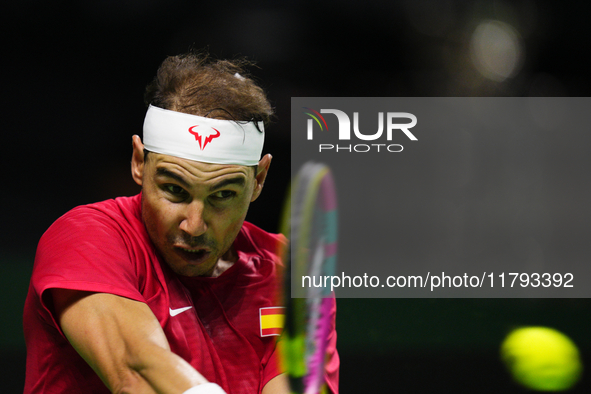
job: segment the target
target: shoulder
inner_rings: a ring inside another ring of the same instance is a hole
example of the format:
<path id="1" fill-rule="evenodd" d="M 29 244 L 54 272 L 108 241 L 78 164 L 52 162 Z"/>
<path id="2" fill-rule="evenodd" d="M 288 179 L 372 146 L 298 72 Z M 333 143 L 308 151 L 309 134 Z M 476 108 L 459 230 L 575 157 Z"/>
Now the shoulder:
<path id="1" fill-rule="evenodd" d="M 49 313 L 49 308 L 42 297 L 46 290 L 56 288 L 113 294 L 143 302 L 144 298 L 141 292 L 143 279 L 150 268 L 151 250 L 145 247 L 147 236 L 141 224 L 141 215 L 137 215 L 140 201 L 137 196 L 104 201 L 74 208 L 59 218 L 42 236 L 37 248 L 31 281 L 32 292 Z"/>
<path id="2" fill-rule="evenodd" d="M 69 232 L 73 230 L 96 226 L 118 225 L 124 223 L 134 224 L 135 220 L 141 220 L 141 212 L 140 195 L 130 197 L 122 197 L 76 207 L 67 212 L 55 221 L 46 232 L 44 236 L 65 230 Z"/>
<path id="3" fill-rule="evenodd" d="M 66 246 L 69 248 L 76 244 L 84 243 L 86 245 L 98 245 L 117 240 L 121 241 L 130 235 L 140 235 L 142 231 L 140 195 L 132 197 L 124 197 L 76 207 L 57 219 L 44 233 L 39 242 L 37 254 L 41 254 L 45 250 L 50 250 L 54 252 Z"/>
<path id="4" fill-rule="evenodd" d="M 119 197 L 115 199 L 111 199 L 95 203 L 79 206 L 66 213 L 66 214 L 59 219 L 68 219 L 75 218 L 81 222 L 97 220 L 102 217 L 118 222 L 125 221 L 129 222 L 135 219 L 141 219 L 141 194 L 130 197 Z"/>

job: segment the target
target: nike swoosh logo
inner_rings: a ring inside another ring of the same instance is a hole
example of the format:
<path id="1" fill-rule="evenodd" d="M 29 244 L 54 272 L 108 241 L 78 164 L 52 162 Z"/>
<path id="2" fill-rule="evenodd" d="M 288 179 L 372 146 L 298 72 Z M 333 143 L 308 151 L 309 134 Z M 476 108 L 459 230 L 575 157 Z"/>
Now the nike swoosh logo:
<path id="1" fill-rule="evenodd" d="M 170 317 L 171 316 L 173 317 L 179 314 L 192 308 L 192 306 L 187 306 L 189 307 L 185 307 L 176 309 L 169 308 Z"/>

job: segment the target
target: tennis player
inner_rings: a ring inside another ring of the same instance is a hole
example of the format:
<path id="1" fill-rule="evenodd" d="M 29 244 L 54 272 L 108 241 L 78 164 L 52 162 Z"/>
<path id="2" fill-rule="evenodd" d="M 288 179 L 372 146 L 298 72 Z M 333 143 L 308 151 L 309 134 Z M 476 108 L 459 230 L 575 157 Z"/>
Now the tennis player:
<path id="1" fill-rule="evenodd" d="M 40 239 L 24 313 L 24 328 L 27 347 L 27 369 L 24 393 L 57 393 L 288 394 L 287 379 L 281 372 L 275 344 L 281 329 L 281 309 L 277 299 L 278 248 L 286 241 L 282 236 L 270 234 L 244 220 L 250 204 L 260 195 L 271 163 L 271 155 L 262 155 L 265 126 L 273 111 L 262 89 L 246 76 L 242 63 L 214 60 L 194 54 L 166 58 L 145 96 L 148 106 L 142 138 L 133 135 L 132 177 L 142 188 L 141 194 L 77 207 L 58 219 Z M 325 378 L 331 391 L 337 394 L 339 363 L 333 326 Z"/>

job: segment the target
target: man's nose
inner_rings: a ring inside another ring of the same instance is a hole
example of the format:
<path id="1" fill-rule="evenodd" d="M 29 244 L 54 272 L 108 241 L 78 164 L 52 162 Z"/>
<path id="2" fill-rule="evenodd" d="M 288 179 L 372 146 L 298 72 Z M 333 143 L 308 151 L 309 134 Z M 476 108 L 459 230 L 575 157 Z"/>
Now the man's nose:
<path id="1" fill-rule="evenodd" d="M 204 217 L 205 211 L 204 203 L 202 201 L 194 200 L 187 205 L 184 217 L 180 224 L 179 228 L 188 234 L 193 237 L 199 236 L 205 233 L 207 229 L 207 225 Z"/>

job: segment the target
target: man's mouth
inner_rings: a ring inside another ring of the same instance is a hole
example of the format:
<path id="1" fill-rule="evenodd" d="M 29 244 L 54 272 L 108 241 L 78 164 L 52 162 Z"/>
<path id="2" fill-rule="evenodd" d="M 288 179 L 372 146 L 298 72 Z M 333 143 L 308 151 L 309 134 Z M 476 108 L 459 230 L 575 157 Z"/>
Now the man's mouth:
<path id="1" fill-rule="evenodd" d="M 194 248 L 175 247 L 175 250 L 184 260 L 194 264 L 198 264 L 206 260 L 209 256 L 211 252 L 207 249 L 199 248 L 192 249 Z"/>

